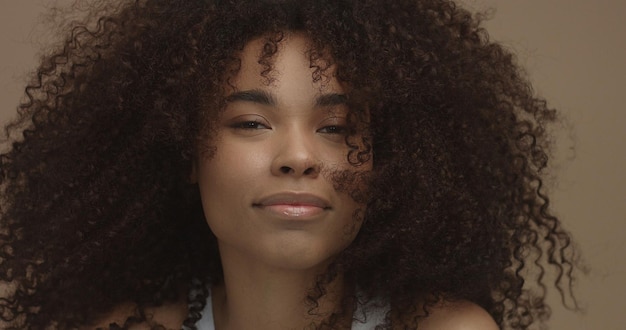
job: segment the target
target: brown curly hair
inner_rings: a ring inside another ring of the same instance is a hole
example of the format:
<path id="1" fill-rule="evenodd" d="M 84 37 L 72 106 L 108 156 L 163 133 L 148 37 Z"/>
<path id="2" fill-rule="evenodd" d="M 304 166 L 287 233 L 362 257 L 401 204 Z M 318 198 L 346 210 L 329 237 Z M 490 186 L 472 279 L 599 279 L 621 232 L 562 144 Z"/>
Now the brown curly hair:
<path id="1" fill-rule="evenodd" d="M 308 296 L 313 310 L 327 283 L 341 273 L 361 294 L 343 299 L 342 309 L 318 327 L 331 329 L 341 314 L 352 313 L 357 300 L 385 297 L 394 307 L 381 327 L 391 328 L 393 315 L 413 315 L 425 300 L 425 311 L 438 300 L 467 299 L 485 308 L 502 328 L 523 329 L 542 324 L 550 314 L 545 302 L 544 265 L 556 269 L 555 286 L 564 297 L 571 294 L 574 249 L 559 220 L 550 214 L 541 176 L 547 164 L 548 137 L 544 126 L 557 118 L 543 100 L 536 98 L 511 53 L 491 41 L 475 16 L 445 0 L 192 0 L 134 0 L 75 25 L 64 45 L 45 58 L 25 92 L 27 101 L 19 106 L 19 118 L 5 128 L 11 148 L 0 156 L 1 217 L 0 230 L 0 316 L 7 328 L 74 328 L 91 323 L 123 302 L 133 301 L 138 308 L 119 329 L 146 320 L 145 308 L 180 299 L 181 293 L 196 289 L 185 325 L 193 329 L 208 296 L 206 285 L 221 281 L 221 267 L 215 239 L 204 219 L 197 187 L 187 180 L 198 142 L 211 140 L 211 125 L 224 103 L 223 84 L 238 72 L 238 54 L 252 38 L 265 37 L 264 52 L 259 61 L 272 71 L 272 58 L 285 31 L 302 31 L 311 41 L 311 62 L 326 56 L 337 66 L 336 78 L 350 86 L 348 98 L 354 109 L 368 108 L 371 141 L 356 159 L 374 155 L 363 226 L 352 244 L 339 256 Z M 406 321 L 405 328 L 415 328 L 418 318 Z M 325 67 L 319 67 L 313 79 L 322 79 Z"/>

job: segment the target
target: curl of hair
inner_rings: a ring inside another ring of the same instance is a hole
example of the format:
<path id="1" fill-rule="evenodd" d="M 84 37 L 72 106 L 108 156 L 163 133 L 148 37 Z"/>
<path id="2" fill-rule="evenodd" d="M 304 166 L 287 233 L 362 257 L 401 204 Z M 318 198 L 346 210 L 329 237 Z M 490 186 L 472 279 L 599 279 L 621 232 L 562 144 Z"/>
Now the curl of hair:
<path id="1" fill-rule="evenodd" d="M 197 288 L 223 280 L 215 239 L 204 220 L 197 187 L 187 179 L 197 152 L 211 152 L 212 123 L 224 104 L 223 86 L 239 69 L 238 54 L 251 38 L 264 37 L 267 43 L 259 60 L 267 69 L 264 73 L 271 81 L 273 56 L 286 31 L 301 31 L 311 40 L 311 63 L 317 64 L 313 79 L 322 79 L 331 61 L 337 68 L 336 77 L 349 86 L 348 97 L 356 122 L 368 112 L 369 133 L 363 143 L 346 142 L 354 147 L 349 160 L 356 164 L 373 156 L 374 164 L 366 193 L 354 191 L 354 196 L 368 202 L 357 238 L 336 260 L 309 295 L 313 313 L 326 284 L 341 273 L 353 287 L 339 311 L 318 328 L 332 328 L 339 315 L 353 312 L 357 303 L 383 296 L 391 306 L 384 329 L 400 318 L 408 327 L 439 300 L 468 299 L 486 308 L 502 328 L 525 329 L 542 322 L 550 315 L 545 301 L 545 263 L 557 270 L 555 285 L 564 297 L 571 293 L 573 248 L 558 219 L 548 212 L 549 201 L 542 189 L 542 175 L 547 163 L 548 137 L 544 127 L 557 115 L 535 96 L 511 53 L 489 40 L 478 19 L 448 0 L 359 1 L 337 0 L 238 1 L 230 0 L 179 1 L 139 0 L 128 2 L 75 25 L 61 47 L 45 58 L 25 92 L 27 101 L 19 106 L 19 118 L 7 126 L 7 136 L 21 135 L 0 158 L 0 317 L 7 328 L 76 328 L 94 321 L 121 303 L 132 301 L 138 309 L 121 328 L 146 319 L 144 308 L 182 299 L 195 286 L 186 325 L 193 329 L 209 292 Z M 335 181 L 338 189 L 355 190 L 347 176 Z"/>

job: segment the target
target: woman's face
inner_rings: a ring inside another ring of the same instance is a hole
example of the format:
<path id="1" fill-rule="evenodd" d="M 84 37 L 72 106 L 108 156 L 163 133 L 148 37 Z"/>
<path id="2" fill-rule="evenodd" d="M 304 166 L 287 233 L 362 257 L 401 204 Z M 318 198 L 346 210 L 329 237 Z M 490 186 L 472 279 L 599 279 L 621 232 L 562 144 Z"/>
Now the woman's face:
<path id="1" fill-rule="evenodd" d="M 302 270 L 322 266 L 352 242 L 361 224 L 352 214 L 361 206 L 344 193 L 335 190 L 327 174 L 339 170 L 366 170 L 370 168 L 369 162 L 357 168 L 347 163 L 348 149 L 344 141 L 347 110 L 344 91 L 335 78 L 314 83 L 307 50 L 307 38 L 297 34 L 290 34 L 280 43 L 271 77 L 275 79 L 270 83 L 260 74 L 265 68 L 258 62 L 263 46 L 263 40 L 252 40 L 241 53 L 241 68 L 232 81 L 234 87 L 227 97 L 228 105 L 218 121 L 218 131 L 214 143 L 216 151 L 211 158 L 199 157 L 194 172 L 199 185 L 206 220 L 217 238 L 222 259 L 237 258 L 274 267 Z"/>

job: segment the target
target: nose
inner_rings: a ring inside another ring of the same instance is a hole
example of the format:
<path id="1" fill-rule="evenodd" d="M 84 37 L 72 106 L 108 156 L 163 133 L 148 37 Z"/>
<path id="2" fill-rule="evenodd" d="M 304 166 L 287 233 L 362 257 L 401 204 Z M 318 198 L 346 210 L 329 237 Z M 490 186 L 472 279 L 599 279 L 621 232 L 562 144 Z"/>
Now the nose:
<path id="1" fill-rule="evenodd" d="M 313 136 L 307 136 L 304 132 L 297 131 L 293 133 L 279 137 L 277 137 L 277 151 L 273 160 L 272 167 L 272 174 L 278 176 L 309 177 L 314 178 L 319 175 L 321 168 L 321 162 L 318 157 Z"/>

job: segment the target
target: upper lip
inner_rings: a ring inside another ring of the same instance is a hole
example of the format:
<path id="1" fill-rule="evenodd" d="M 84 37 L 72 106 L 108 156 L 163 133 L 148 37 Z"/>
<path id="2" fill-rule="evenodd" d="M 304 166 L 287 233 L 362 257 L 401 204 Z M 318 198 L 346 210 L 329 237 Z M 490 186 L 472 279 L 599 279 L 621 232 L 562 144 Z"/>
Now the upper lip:
<path id="1" fill-rule="evenodd" d="M 273 194 L 260 198 L 258 202 L 252 204 L 255 206 L 287 205 L 312 206 L 318 207 L 326 209 L 330 208 L 330 202 L 323 198 L 313 194 L 304 192 L 282 192 Z"/>

